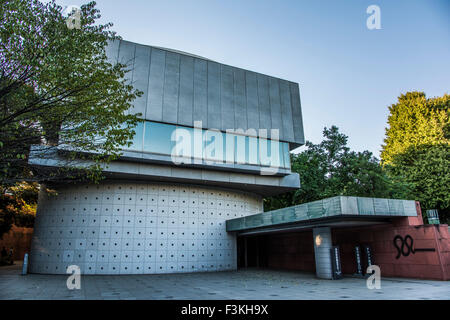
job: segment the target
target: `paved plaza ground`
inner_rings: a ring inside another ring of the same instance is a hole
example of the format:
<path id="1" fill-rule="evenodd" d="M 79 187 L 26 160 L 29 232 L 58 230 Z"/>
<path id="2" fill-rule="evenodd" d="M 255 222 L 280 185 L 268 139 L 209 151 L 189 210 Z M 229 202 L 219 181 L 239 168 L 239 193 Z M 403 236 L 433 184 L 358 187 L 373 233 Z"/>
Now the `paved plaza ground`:
<path id="1" fill-rule="evenodd" d="M 14 266 L 0 267 L 0 299 L 92 299 L 96 300 L 119 299 L 196 299 L 204 300 L 211 299 L 248 299 L 252 300 L 275 299 L 337 299 L 341 300 L 360 299 L 425 299 L 429 300 L 438 299 L 450 299 L 450 282 L 407 279 L 397 279 L 385 278 L 381 280 L 381 290 L 368 290 L 365 279 L 349 277 L 339 280 L 324 280 L 316 279 L 314 275 L 309 273 L 252 269 L 224 272 L 159 275 L 141 275 L 81 276 L 81 290 L 68 290 L 66 284 L 67 276 L 59 275 L 40 275 L 32 274 L 24 276 L 20 275 L 21 267 L 20 262 Z"/>

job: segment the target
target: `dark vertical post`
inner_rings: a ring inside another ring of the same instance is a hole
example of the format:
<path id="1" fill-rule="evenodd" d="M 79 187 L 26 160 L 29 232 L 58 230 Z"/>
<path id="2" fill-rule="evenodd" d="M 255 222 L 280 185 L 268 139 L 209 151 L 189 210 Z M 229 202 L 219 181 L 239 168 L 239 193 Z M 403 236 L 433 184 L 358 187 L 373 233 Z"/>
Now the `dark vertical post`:
<path id="1" fill-rule="evenodd" d="M 247 237 L 244 237 L 244 256 L 245 268 L 249 267 L 248 266 L 247 249 Z"/>
<path id="2" fill-rule="evenodd" d="M 361 253 L 360 246 L 356 244 L 355 249 L 356 267 L 357 267 L 356 270 L 357 268 L 355 275 L 362 276 L 363 274 L 362 270 L 361 257 Z"/>
<path id="3" fill-rule="evenodd" d="M 331 259 L 332 265 L 332 279 L 340 279 L 343 277 L 342 272 L 341 264 L 340 251 L 339 246 L 333 246 L 330 250 Z"/>
<path id="4" fill-rule="evenodd" d="M 374 264 L 373 261 L 372 251 L 370 246 L 369 245 L 365 245 L 364 248 L 366 256 L 367 262 L 367 267 L 368 267 Z"/>
<path id="5" fill-rule="evenodd" d="M 260 265 L 259 258 L 260 260 L 259 253 L 259 237 L 254 238 L 256 239 L 256 266 L 258 269 Z"/>

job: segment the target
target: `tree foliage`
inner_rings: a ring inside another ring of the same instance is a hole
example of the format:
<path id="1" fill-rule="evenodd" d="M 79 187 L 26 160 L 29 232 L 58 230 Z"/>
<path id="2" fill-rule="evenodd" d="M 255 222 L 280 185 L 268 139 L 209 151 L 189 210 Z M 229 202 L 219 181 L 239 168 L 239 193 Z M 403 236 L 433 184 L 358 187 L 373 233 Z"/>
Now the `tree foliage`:
<path id="1" fill-rule="evenodd" d="M 325 139 L 320 144 L 306 143 L 306 150 L 296 155 L 291 154 L 292 171 L 300 174 L 301 188 L 294 192 L 271 198 L 265 199 L 265 210 L 271 210 L 292 205 L 299 204 L 340 195 L 351 196 L 391 198 L 410 198 L 409 187 L 402 179 L 389 175 L 387 171 L 383 169 L 378 160 L 369 151 L 357 152 L 351 151 L 347 146 L 348 137 L 340 132 L 336 125 L 329 128 L 324 128 L 323 134 Z"/>
<path id="2" fill-rule="evenodd" d="M 109 41 L 118 38 L 114 32 L 110 31 L 111 24 L 99 25 L 96 21 L 101 17 L 93 1 L 81 7 L 81 28 L 69 29 L 61 7 L 53 1 L 44 4 L 37 0 L 2 0 L 0 10 L 0 184 L 14 185 L 18 181 L 49 181 L 80 177 L 99 178 L 101 165 L 119 157 L 121 146 L 128 144 L 134 133 L 137 117 L 129 113 L 133 100 L 142 93 L 137 91 L 123 78 L 128 70 L 127 64 L 111 63 L 107 58 L 105 49 Z M 33 157 L 43 158 L 65 149 L 65 161 L 57 171 L 34 167 L 31 171 L 28 159 L 31 145 L 41 145 L 32 149 Z M 92 164 L 87 167 L 80 165 L 78 159 L 90 159 Z"/>
<path id="3" fill-rule="evenodd" d="M 0 186 L 0 240 L 4 234 L 7 233 L 11 228 L 13 224 L 19 227 L 33 227 L 35 218 L 39 190 L 40 186 L 36 183 L 17 183 L 19 184 L 5 188 Z"/>
<path id="4" fill-rule="evenodd" d="M 448 221 L 450 206 L 450 133 L 450 95 L 446 94 L 441 97 L 427 98 L 423 92 L 409 92 L 399 97 L 397 103 L 389 106 L 388 126 L 381 156 L 383 165 L 389 165 L 389 169 L 393 175 L 405 177 L 406 181 L 411 184 L 414 197 L 421 202 L 422 207 L 426 209 L 438 209 L 443 222 Z"/>

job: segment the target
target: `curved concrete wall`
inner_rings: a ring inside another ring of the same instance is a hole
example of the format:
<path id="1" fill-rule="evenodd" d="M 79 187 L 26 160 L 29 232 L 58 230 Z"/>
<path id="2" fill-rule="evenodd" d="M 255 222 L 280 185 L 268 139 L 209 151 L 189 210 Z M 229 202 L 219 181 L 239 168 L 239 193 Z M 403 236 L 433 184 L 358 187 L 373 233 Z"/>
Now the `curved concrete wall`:
<path id="1" fill-rule="evenodd" d="M 57 197 L 41 192 L 32 244 L 30 259 L 30 273 L 65 274 L 69 265 L 78 265 L 83 274 L 143 274 L 230 270 L 236 269 L 236 238 L 225 231 L 225 220 L 257 213 L 262 211 L 262 200 L 259 196 L 220 189 L 175 185 L 110 182 L 98 185 L 68 186 L 59 188 Z"/>

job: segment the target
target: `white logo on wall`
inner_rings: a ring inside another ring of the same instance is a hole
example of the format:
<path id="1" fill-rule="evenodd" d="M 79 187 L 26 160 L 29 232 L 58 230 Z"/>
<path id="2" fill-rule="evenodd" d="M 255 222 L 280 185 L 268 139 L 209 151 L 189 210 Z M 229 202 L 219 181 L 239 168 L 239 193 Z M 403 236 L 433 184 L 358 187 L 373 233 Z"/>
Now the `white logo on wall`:
<path id="1" fill-rule="evenodd" d="M 376 265 L 369 265 L 371 266 L 367 267 L 366 274 L 371 274 L 369 277 L 366 281 L 367 288 L 371 290 L 376 289 L 381 289 L 381 274 L 380 267 Z"/>
<path id="2" fill-rule="evenodd" d="M 68 278 L 66 283 L 68 290 L 72 290 L 76 289 L 77 290 L 81 289 L 81 271 L 79 266 L 75 265 L 69 265 L 66 271 L 67 274 L 71 274 Z"/>
<path id="3" fill-rule="evenodd" d="M 367 8 L 366 13 L 371 15 L 367 18 L 366 25 L 369 30 L 380 29 L 381 29 L 381 11 L 379 6 L 377 5 L 371 5 Z"/>
<path id="4" fill-rule="evenodd" d="M 66 24 L 69 29 L 81 29 L 81 8 L 75 5 L 68 5 L 63 11 L 63 16 L 67 17 L 66 20 Z"/>

